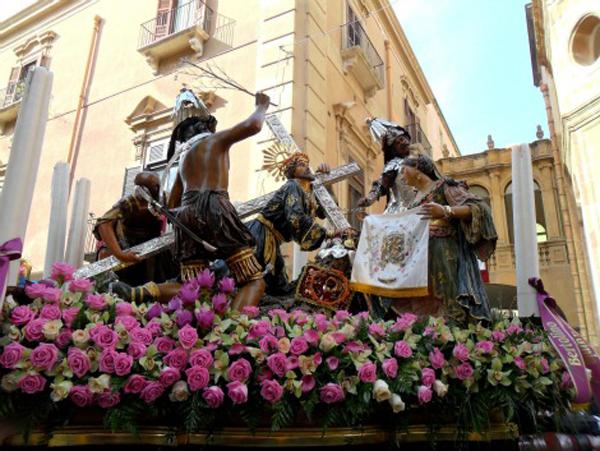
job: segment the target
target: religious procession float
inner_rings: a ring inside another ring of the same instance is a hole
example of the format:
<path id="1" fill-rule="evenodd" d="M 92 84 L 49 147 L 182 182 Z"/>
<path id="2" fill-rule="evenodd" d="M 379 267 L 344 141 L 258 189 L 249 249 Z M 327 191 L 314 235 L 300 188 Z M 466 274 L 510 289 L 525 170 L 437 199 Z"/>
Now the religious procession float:
<path id="1" fill-rule="evenodd" d="M 360 233 L 352 229 L 325 187 L 355 171 L 352 165 L 333 169 L 321 164 L 316 174 L 275 116 L 266 116 L 270 98 L 256 93 L 256 111 L 234 128 L 216 133 L 216 120 L 192 92 L 184 89 L 177 100 L 169 162 L 180 166 L 167 201 L 159 201 L 162 182 L 150 172 L 136 178 L 136 191 L 122 199 L 97 222 L 98 261 L 78 269 L 57 261 L 47 279 L 30 281 L 23 266 L 19 284 L 8 279 L 8 294 L 3 301 L 0 346 L 0 413 L 2 446 L 48 446 L 125 445 L 158 446 L 209 445 L 232 447 L 368 446 L 378 443 L 408 449 L 415 444 L 512 449 L 598 449 L 599 441 L 593 435 L 592 398 L 600 395 L 600 359 L 568 323 L 538 278 L 529 280 L 536 317 L 520 318 L 491 308 L 476 260 L 486 260 L 495 250 L 496 234 L 488 207 L 460 182 L 444 177 L 427 156 L 410 154 L 410 134 L 397 124 L 381 119 L 369 119 L 372 135 L 381 142 L 385 168 L 369 194 L 354 207 L 365 208 L 383 196 L 389 197 L 385 214 L 365 216 Z M 265 121 L 288 155 L 274 168 L 286 181 L 278 191 L 233 208 L 221 179 L 210 174 L 226 174 L 229 166 L 210 152 L 227 153 L 231 144 L 258 133 Z M 288 279 L 280 244 L 294 240 L 302 251 L 318 251 L 294 282 Z M 17 238 L 3 245 L 0 262 L 4 284 L 9 262 L 20 257 L 21 240 Z M 315 218 L 326 218 L 334 227 L 326 229 Z M 175 232 L 165 232 L 163 216 L 170 222 Z"/>

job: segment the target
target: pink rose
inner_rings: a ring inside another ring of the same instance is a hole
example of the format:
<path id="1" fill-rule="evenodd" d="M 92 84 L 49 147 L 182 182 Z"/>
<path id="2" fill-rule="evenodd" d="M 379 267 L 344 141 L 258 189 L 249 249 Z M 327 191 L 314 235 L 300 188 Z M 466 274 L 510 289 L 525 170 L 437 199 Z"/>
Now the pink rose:
<path id="1" fill-rule="evenodd" d="M 39 341 L 43 339 L 44 337 L 43 331 L 43 327 L 47 321 L 42 319 L 33 319 L 25 325 L 24 330 L 24 334 L 26 339 L 31 342 Z"/>
<path id="2" fill-rule="evenodd" d="M 187 379 L 188 385 L 191 391 L 196 391 L 205 388 L 208 384 L 210 380 L 210 376 L 208 371 L 206 368 L 198 366 L 192 366 L 185 371 Z"/>
<path id="3" fill-rule="evenodd" d="M 473 369 L 471 365 L 470 364 L 465 362 L 455 368 L 455 374 L 457 378 L 461 380 L 465 380 L 469 378 L 473 375 Z"/>
<path id="4" fill-rule="evenodd" d="M 97 401 L 99 406 L 106 409 L 111 408 L 120 403 L 120 395 L 118 391 L 113 391 L 108 389 L 100 393 L 97 397 Z"/>
<path id="5" fill-rule="evenodd" d="M 168 366 L 176 368 L 182 371 L 186 368 L 188 358 L 187 353 L 184 349 L 180 348 L 176 348 L 168 353 L 163 359 L 163 362 Z"/>
<path id="6" fill-rule="evenodd" d="M 271 326 L 269 322 L 265 320 L 259 320 L 252 324 L 249 329 L 248 336 L 248 340 L 252 340 L 260 338 L 267 334 L 269 331 Z"/>
<path id="7" fill-rule="evenodd" d="M 67 358 L 67 362 L 69 367 L 73 372 L 73 374 L 79 378 L 83 377 L 91 368 L 91 363 L 89 358 L 87 354 L 79 348 L 71 347 L 68 351 Z"/>
<path id="8" fill-rule="evenodd" d="M 408 358 L 412 356 L 413 352 L 410 346 L 406 341 L 402 340 L 400 341 L 395 342 L 394 348 L 394 352 L 396 356 L 404 358 Z"/>
<path id="9" fill-rule="evenodd" d="M 215 281 L 215 275 L 209 269 L 205 269 L 197 276 L 195 280 L 200 288 L 210 288 L 214 285 Z"/>
<path id="10" fill-rule="evenodd" d="M 329 383 L 320 389 L 320 398 L 324 403 L 329 404 L 340 402 L 345 399 L 345 395 L 342 387 L 338 384 L 333 383 Z"/>
<path id="11" fill-rule="evenodd" d="M 267 359 L 267 365 L 272 372 L 276 375 L 280 377 L 286 376 L 287 368 L 287 359 L 284 353 L 279 352 L 268 356 Z"/>
<path id="12" fill-rule="evenodd" d="M 227 377 L 229 381 L 234 381 L 245 382 L 249 378 L 252 373 L 252 368 L 250 362 L 244 358 L 240 358 L 234 362 L 230 365 L 227 371 Z"/>
<path id="13" fill-rule="evenodd" d="M 312 375 L 304 375 L 301 380 L 301 387 L 302 393 L 307 393 L 313 390 L 316 384 L 316 380 L 314 376 Z"/>
<path id="14" fill-rule="evenodd" d="M 246 315 L 250 318 L 254 318 L 258 316 L 260 312 L 260 308 L 253 306 L 244 306 L 242 310 L 242 313 Z"/>
<path id="15" fill-rule="evenodd" d="M 418 389 L 418 399 L 420 404 L 425 404 L 431 401 L 432 397 L 432 392 L 431 388 L 423 385 L 420 385 Z"/>
<path id="16" fill-rule="evenodd" d="M 44 300 L 45 301 L 51 303 L 57 303 L 60 301 L 62 294 L 62 290 L 58 288 L 52 287 L 47 287 L 44 292 L 42 296 Z"/>
<path id="17" fill-rule="evenodd" d="M 399 332 L 408 330 L 416 321 L 418 318 L 417 316 L 411 313 L 405 313 L 401 315 L 391 327 L 392 332 Z"/>
<path id="18" fill-rule="evenodd" d="M 71 327 L 73 322 L 76 318 L 79 313 L 80 309 L 79 307 L 69 307 L 71 308 L 67 308 L 62 311 L 62 317 L 64 322 L 67 327 Z"/>
<path id="19" fill-rule="evenodd" d="M 333 332 L 329 335 L 331 335 L 335 341 L 337 345 L 342 344 L 346 339 L 347 338 L 345 334 L 341 332 Z"/>
<path id="20" fill-rule="evenodd" d="M 331 356 L 326 359 L 326 363 L 329 369 L 329 370 L 334 371 L 338 368 L 340 362 L 339 358 L 338 358 L 334 356 Z"/>
<path id="21" fill-rule="evenodd" d="M 115 325 L 120 324 L 126 329 L 124 330 L 130 331 L 136 328 L 139 328 L 140 324 L 138 320 L 137 321 L 134 317 L 127 315 L 120 315 L 115 318 Z"/>
<path id="22" fill-rule="evenodd" d="M 132 368 L 133 362 L 133 357 L 125 353 L 117 353 L 114 359 L 114 371 L 117 376 L 124 376 L 130 373 Z"/>
<path id="23" fill-rule="evenodd" d="M 550 371 L 550 367 L 548 361 L 545 357 L 542 357 L 540 360 L 541 371 L 543 375 L 544 374 L 548 373 Z"/>
<path id="24" fill-rule="evenodd" d="M 105 296 L 102 294 L 88 294 L 85 299 L 85 302 L 89 308 L 93 310 L 100 311 L 105 310 L 108 306 Z M 71 286 L 77 281 L 72 281 Z M 84 278 L 80 280 L 85 280 Z"/>
<path id="25" fill-rule="evenodd" d="M 20 362 L 23 356 L 23 354 L 26 348 L 20 344 L 15 342 L 12 342 L 7 345 L 4 348 L 2 355 L 0 355 L 0 363 L 4 368 L 11 369 L 15 368 L 16 364 Z"/>
<path id="26" fill-rule="evenodd" d="M 132 374 L 128 379 L 123 389 L 124 393 L 137 394 L 142 392 L 145 387 L 147 383 L 146 379 L 142 376 L 138 374 Z"/>
<path id="27" fill-rule="evenodd" d="M 382 369 L 385 375 L 388 377 L 392 379 L 396 378 L 398 370 L 398 363 L 396 359 L 394 358 L 387 358 L 389 359 L 385 359 L 382 365 Z"/>
<path id="28" fill-rule="evenodd" d="M 118 341 L 118 335 L 112 330 L 108 326 L 100 325 L 90 329 L 90 335 L 95 344 L 101 348 L 104 349 L 114 348 Z"/>
<path id="29" fill-rule="evenodd" d="M 507 335 L 503 332 L 499 330 L 496 330 L 492 332 L 492 339 L 495 341 L 500 342 L 504 340 L 506 336 Z"/>
<path id="30" fill-rule="evenodd" d="M 265 353 L 269 354 L 278 350 L 278 340 L 272 334 L 268 334 L 260 339 L 259 344 L 260 349 Z"/>
<path id="31" fill-rule="evenodd" d="M 117 316 L 130 316 L 134 315 L 134 312 L 133 307 L 130 303 L 124 302 L 118 302 L 115 306 L 115 312 Z"/>
<path id="32" fill-rule="evenodd" d="M 261 389 L 260 393 L 263 398 L 268 402 L 272 404 L 278 402 L 282 398 L 283 394 L 283 388 L 277 381 L 273 380 L 264 380 L 261 384 Z"/>
<path id="33" fill-rule="evenodd" d="M 162 327 L 161 323 L 157 320 L 152 320 L 143 328 L 146 330 L 150 333 L 153 338 L 158 336 L 162 334 Z"/>
<path id="34" fill-rule="evenodd" d="M 99 370 L 105 373 L 112 374 L 115 370 L 115 360 L 117 352 L 112 349 L 106 349 L 100 353 L 99 358 Z"/>
<path id="35" fill-rule="evenodd" d="M 518 356 L 514 358 L 514 362 L 517 367 L 522 370 L 525 370 L 526 366 L 526 364 L 523 358 Z"/>
<path id="36" fill-rule="evenodd" d="M 18 383 L 18 387 L 25 393 L 29 394 L 33 394 L 44 390 L 46 383 L 46 379 L 39 374 L 35 373 L 29 373 L 19 379 Z"/>
<path id="37" fill-rule="evenodd" d="M 72 335 L 72 329 L 62 328 L 58 336 L 55 341 L 57 346 L 62 349 L 66 347 L 71 343 Z"/>
<path id="38" fill-rule="evenodd" d="M 200 348 L 195 350 L 191 353 L 189 361 L 191 366 L 198 366 L 209 369 L 213 363 L 214 360 L 212 354 L 208 350 L 204 348 Z"/>
<path id="39" fill-rule="evenodd" d="M 137 327 L 129 331 L 129 337 L 132 342 L 138 342 L 143 344 L 146 346 L 150 346 L 153 341 L 152 332 L 145 328 Z"/>
<path id="40" fill-rule="evenodd" d="M 506 333 L 510 335 L 513 334 L 515 334 L 523 332 L 523 328 L 522 327 L 515 324 L 510 324 L 506 329 Z"/>
<path id="41" fill-rule="evenodd" d="M 198 326 L 203 329 L 208 329 L 212 327 L 214 321 L 215 315 L 213 311 L 205 308 L 202 308 L 195 314 Z"/>
<path id="42" fill-rule="evenodd" d="M 278 319 L 282 322 L 287 322 L 289 317 L 289 315 L 287 311 L 283 309 L 279 308 L 273 308 L 268 311 L 268 315 L 272 318 L 274 319 Z"/>
<path id="43" fill-rule="evenodd" d="M 62 314 L 61 310 L 57 305 L 51 304 L 47 304 L 42 307 L 40 314 L 40 318 L 47 320 L 57 320 L 61 319 Z"/>
<path id="44" fill-rule="evenodd" d="M 296 309 L 291 313 L 290 317 L 295 323 L 299 325 L 303 325 L 307 323 L 308 321 L 308 315 L 304 312 L 302 310 Z"/>
<path id="45" fill-rule="evenodd" d="M 367 362 L 361 366 L 358 372 L 358 375 L 361 381 L 367 383 L 374 383 L 377 378 L 377 368 L 375 364 L 371 362 Z"/>
<path id="46" fill-rule="evenodd" d="M 345 321 L 350 318 L 351 314 L 347 311 L 343 310 L 337 310 L 334 316 L 335 320 L 336 320 L 341 323 Z"/>
<path id="47" fill-rule="evenodd" d="M 160 383 L 165 387 L 168 387 L 172 385 L 180 379 L 180 371 L 175 368 L 165 367 L 161 372 L 159 379 Z"/>
<path id="48" fill-rule="evenodd" d="M 373 323 L 369 325 L 368 330 L 369 334 L 370 334 L 377 337 L 384 337 L 386 333 L 384 328 L 379 324 L 375 323 Z"/>
<path id="49" fill-rule="evenodd" d="M 79 407 L 83 407 L 90 406 L 93 402 L 93 395 L 88 386 L 86 385 L 74 385 L 69 393 L 69 397 L 74 404 Z"/>
<path id="50" fill-rule="evenodd" d="M 286 367 L 287 371 L 289 371 L 299 367 L 299 360 L 298 356 L 289 356 L 287 359 L 287 363 Z"/>
<path id="51" fill-rule="evenodd" d="M 494 348 L 494 344 L 490 341 L 483 341 L 476 343 L 476 344 L 474 349 L 482 354 L 488 354 L 492 352 Z"/>
<path id="52" fill-rule="evenodd" d="M 303 335 L 307 342 L 311 345 L 315 346 L 319 341 L 319 334 L 316 330 L 312 329 L 309 329 L 305 330 Z"/>
<path id="53" fill-rule="evenodd" d="M 159 382 L 155 381 L 148 381 L 144 388 L 142 390 L 140 394 L 140 398 L 148 404 L 153 402 L 157 399 L 164 393 L 164 389 L 163 385 Z"/>
<path id="54" fill-rule="evenodd" d="M 243 353 L 246 351 L 246 347 L 244 344 L 240 343 L 233 343 L 230 347 L 228 351 L 229 356 L 230 355 L 238 355 Z"/>
<path id="55" fill-rule="evenodd" d="M 53 344 L 41 343 L 36 348 L 31 351 L 29 358 L 31 362 L 36 369 L 49 371 L 53 367 L 56 362 L 58 358 L 58 351 L 57 347 Z"/>
<path id="56" fill-rule="evenodd" d="M 228 300 L 225 294 L 221 293 L 218 293 L 212 297 L 212 304 L 214 311 L 220 314 L 224 313 L 228 308 L 229 301 Z"/>
<path id="57" fill-rule="evenodd" d="M 330 324 L 325 315 L 321 314 L 316 314 L 313 319 L 315 325 L 318 331 L 323 332 L 324 332 L 328 329 L 329 325 Z"/>
<path id="58" fill-rule="evenodd" d="M 242 404 L 247 402 L 248 398 L 248 389 L 246 385 L 238 381 L 234 381 L 227 384 L 228 396 L 232 401 L 234 405 Z"/>
<path id="59" fill-rule="evenodd" d="M 354 341 L 350 341 L 352 342 L 347 343 L 344 349 L 344 353 L 350 353 L 361 352 L 369 347 L 366 346 Z M 411 352 L 412 354 L 412 349 Z"/>
<path id="60" fill-rule="evenodd" d="M 220 291 L 225 294 L 229 294 L 233 292 L 235 288 L 235 282 L 233 278 L 228 277 L 224 277 L 224 278 L 220 280 L 218 286 Z"/>
<path id="61" fill-rule="evenodd" d="M 165 354 L 169 352 L 173 349 L 175 348 L 176 342 L 172 339 L 168 337 L 164 336 L 162 336 L 155 339 L 154 344 L 158 352 Z"/>
<path id="62" fill-rule="evenodd" d="M 133 359 L 138 360 L 144 356 L 147 350 L 147 347 L 143 344 L 138 342 L 134 342 L 129 344 L 127 348 L 127 352 Z"/>
<path id="63" fill-rule="evenodd" d="M 25 294 L 31 299 L 42 298 L 44 294 L 47 287 L 44 284 L 38 283 L 34 284 L 28 285 L 25 288 Z"/>
<path id="64" fill-rule="evenodd" d="M 445 362 L 445 359 L 443 353 L 436 347 L 434 347 L 433 352 L 432 350 L 429 354 L 429 359 L 433 368 L 438 369 L 442 368 Z"/>
<path id="65" fill-rule="evenodd" d="M 75 279 L 70 282 L 69 287 L 69 291 L 73 292 L 74 293 L 80 292 L 81 293 L 86 293 L 91 290 L 94 284 L 94 283 L 87 279 Z"/>
<path id="66" fill-rule="evenodd" d="M 295 355 L 300 355 L 305 353 L 308 349 L 308 345 L 307 340 L 300 336 L 296 337 L 294 337 L 291 341 L 290 352 Z"/>
<path id="67" fill-rule="evenodd" d="M 275 326 L 273 329 L 273 334 L 278 338 L 282 338 L 286 336 L 286 334 L 284 328 L 281 326 Z"/>
<path id="68" fill-rule="evenodd" d="M 421 381 L 424 386 L 431 387 L 435 381 L 436 378 L 434 369 L 429 368 L 423 368 L 421 372 Z"/>
<path id="69" fill-rule="evenodd" d="M 28 306 L 24 305 L 19 305 L 14 308 L 11 312 L 10 318 L 10 322 L 14 325 L 20 326 L 24 325 L 28 323 L 35 318 L 35 312 L 31 310 Z"/>
<path id="70" fill-rule="evenodd" d="M 56 262 L 52 265 L 51 276 L 52 279 L 58 281 L 59 283 L 63 283 L 67 281 L 72 280 L 75 269 L 74 267 L 66 263 L 62 262 Z"/>
<path id="71" fill-rule="evenodd" d="M 469 350 L 464 344 L 458 343 L 454 346 L 453 351 L 453 356 L 459 360 L 463 362 L 468 360 L 469 358 Z"/>
<path id="72" fill-rule="evenodd" d="M 213 408 L 218 408 L 223 403 L 224 399 L 224 393 L 220 387 L 216 386 L 212 386 L 205 389 L 202 395 L 208 407 Z"/>
<path id="73" fill-rule="evenodd" d="M 198 334 L 195 328 L 188 325 L 186 325 L 178 331 L 179 342 L 184 349 L 191 349 L 195 345 L 198 340 Z"/>

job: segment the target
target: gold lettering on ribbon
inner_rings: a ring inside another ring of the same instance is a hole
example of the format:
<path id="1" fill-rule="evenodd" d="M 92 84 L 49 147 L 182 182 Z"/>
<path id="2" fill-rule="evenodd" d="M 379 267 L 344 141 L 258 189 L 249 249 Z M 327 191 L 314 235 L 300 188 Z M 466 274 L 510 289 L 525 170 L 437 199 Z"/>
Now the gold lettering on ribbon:
<path id="1" fill-rule="evenodd" d="M 548 332 L 550 336 L 558 341 L 565 348 L 568 358 L 569 364 L 573 366 L 582 366 L 582 363 L 577 352 L 572 343 L 556 323 L 550 320 L 547 324 L 548 328 Z"/>

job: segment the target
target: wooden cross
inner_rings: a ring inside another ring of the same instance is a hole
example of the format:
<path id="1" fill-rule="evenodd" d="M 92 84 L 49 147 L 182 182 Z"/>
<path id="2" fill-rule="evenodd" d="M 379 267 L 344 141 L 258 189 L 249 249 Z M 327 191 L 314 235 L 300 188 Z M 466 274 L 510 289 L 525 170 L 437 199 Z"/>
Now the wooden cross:
<path id="1" fill-rule="evenodd" d="M 335 201 L 325 187 L 345 179 L 359 172 L 360 168 L 356 161 L 333 169 L 327 174 L 317 174 L 316 179 L 313 183 L 313 190 L 318 201 L 325 213 L 334 228 L 340 230 L 347 229 L 350 225 Z M 116 271 L 131 265 L 130 263 L 121 262 L 112 255 L 106 258 L 78 269 L 73 276 L 77 278 L 89 278 L 97 276 L 108 271 Z M 128 249 L 136 254 L 143 260 L 159 253 L 174 243 L 174 235 L 172 231 L 163 235 Z M 278 141 L 293 152 L 301 151 L 297 145 L 276 116 L 272 115 L 267 117 L 266 122 Z M 275 193 L 274 191 L 235 206 L 238 216 L 243 219 L 259 212 L 267 203 Z"/>

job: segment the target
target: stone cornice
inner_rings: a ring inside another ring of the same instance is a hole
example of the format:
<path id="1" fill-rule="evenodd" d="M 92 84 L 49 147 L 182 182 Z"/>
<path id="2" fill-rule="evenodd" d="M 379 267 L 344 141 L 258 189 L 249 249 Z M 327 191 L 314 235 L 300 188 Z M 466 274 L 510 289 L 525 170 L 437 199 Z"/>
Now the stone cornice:
<path id="1" fill-rule="evenodd" d="M 76 0 L 38 0 L 38 1 L 14 15 L 5 20 L 0 23 L 0 41 L 1 41 L 15 34 L 21 30 L 31 27 L 31 25 L 38 22 L 62 7 Z"/>

